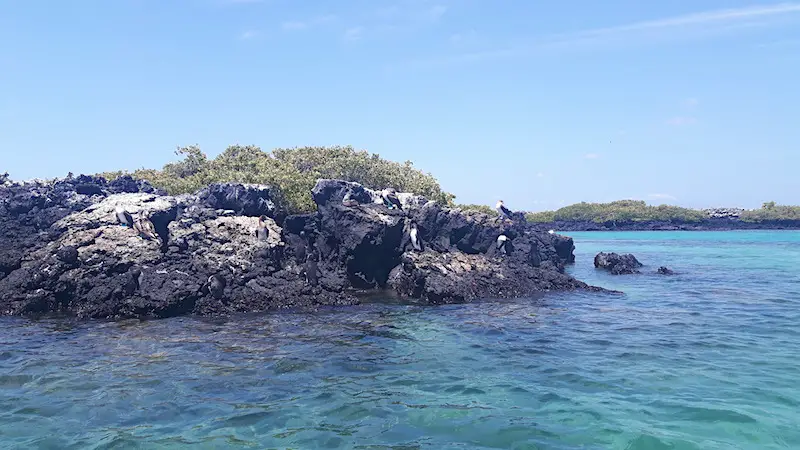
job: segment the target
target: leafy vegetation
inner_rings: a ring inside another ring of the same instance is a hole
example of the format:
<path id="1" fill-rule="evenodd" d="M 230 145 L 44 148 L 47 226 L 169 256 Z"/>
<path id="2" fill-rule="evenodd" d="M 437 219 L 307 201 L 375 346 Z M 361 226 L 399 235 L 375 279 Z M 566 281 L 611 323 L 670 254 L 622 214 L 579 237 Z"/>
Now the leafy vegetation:
<path id="1" fill-rule="evenodd" d="M 229 147 L 214 159 L 209 159 L 197 145 L 180 148 L 175 152 L 183 159 L 165 165 L 161 170 L 141 169 L 129 174 L 135 178 L 144 179 L 174 195 L 194 192 L 212 182 L 233 182 L 267 184 L 278 187 L 284 196 L 280 201 L 290 212 L 309 212 L 316 208 L 311 196 L 311 191 L 318 178 L 340 179 L 357 182 L 372 189 L 392 187 L 401 192 L 413 192 L 451 207 L 455 196 L 442 190 L 438 182 L 433 176 L 414 167 L 411 162 L 397 163 L 383 159 L 377 154 L 356 150 L 351 147 L 308 147 L 284 149 L 276 149 L 271 152 L 264 152 L 259 147 L 234 145 Z M 119 171 L 99 174 L 110 180 L 126 173 Z"/>
<path id="2" fill-rule="evenodd" d="M 464 211 L 474 211 L 490 215 L 497 215 L 497 212 L 491 207 L 487 205 L 469 204 L 460 204 L 455 206 L 455 207 L 460 209 Z"/>
<path id="3" fill-rule="evenodd" d="M 740 216 L 740 220 L 748 222 L 779 221 L 786 221 L 791 220 L 796 221 L 800 221 L 800 206 L 777 205 L 775 202 L 767 202 L 762 205 L 762 208 L 755 210 L 748 210 L 743 212 Z"/>
<path id="4" fill-rule="evenodd" d="M 617 221 L 621 222 L 630 221 L 671 221 L 696 222 L 706 219 L 706 215 L 701 211 L 669 205 L 651 206 L 642 201 L 632 200 L 622 200 L 609 203 L 588 203 L 584 202 L 567 206 L 554 211 L 549 211 L 533 213 L 528 213 L 526 217 L 528 221 L 543 223 L 558 221 L 588 221 L 600 223 Z"/>

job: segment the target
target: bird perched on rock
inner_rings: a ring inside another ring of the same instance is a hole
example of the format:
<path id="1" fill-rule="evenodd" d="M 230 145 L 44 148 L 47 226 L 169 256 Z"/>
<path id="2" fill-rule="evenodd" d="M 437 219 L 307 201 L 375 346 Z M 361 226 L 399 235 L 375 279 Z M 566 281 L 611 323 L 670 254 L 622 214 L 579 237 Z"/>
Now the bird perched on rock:
<path id="1" fill-rule="evenodd" d="M 304 268 L 306 278 L 306 282 L 311 286 L 315 288 L 318 284 L 319 271 L 318 264 L 318 255 L 317 250 L 313 249 L 307 253 Z"/>
<path id="2" fill-rule="evenodd" d="M 419 237 L 419 232 L 416 223 L 412 221 L 409 227 L 409 235 L 412 246 L 414 250 L 419 251 L 423 250 L 421 241 Z"/>
<path id="3" fill-rule="evenodd" d="M 506 235 L 502 234 L 498 236 L 496 243 L 496 249 L 502 254 L 507 254 L 506 243 L 507 245 L 508 238 Z"/>
<path id="4" fill-rule="evenodd" d="M 353 193 L 352 189 L 348 189 L 345 194 L 342 201 L 342 204 L 347 207 L 354 207 L 358 205 L 358 201 L 352 198 L 353 197 Z"/>
<path id="5" fill-rule="evenodd" d="M 224 290 L 226 286 L 226 281 L 224 277 L 218 274 L 212 274 L 208 279 L 206 284 L 206 288 L 211 295 L 215 298 L 219 299 L 224 296 Z"/>
<path id="6" fill-rule="evenodd" d="M 497 203 L 495 208 L 501 218 L 510 218 L 512 214 L 512 210 L 511 212 L 507 207 L 505 207 L 503 200 L 499 200 Z"/>
<path id="7" fill-rule="evenodd" d="M 129 296 L 136 292 L 140 288 L 143 281 L 143 273 L 141 269 L 137 267 L 133 267 L 128 273 L 128 280 L 125 286 L 125 293 Z"/>
<path id="8" fill-rule="evenodd" d="M 256 238 L 261 241 L 266 241 L 269 235 L 269 230 L 267 226 L 267 216 L 263 215 L 259 217 L 259 218 L 257 227 L 255 231 Z"/>
<path id="9" fill-rule="evenodd" d="M 134 220 L 130 213 L 122 206 L 117 206 L 115 209 L 115 215 L 117 220 L 120 225 L 133 228 L 134 224 Z"/>
<path id="10" fill-rule="evenodd" d="M 157 233 L 154 225 L 150 219 L 143 213 L 140 213 L 137 219 L 134 224 L 134 229 L 143 237 L 149 240 L 159 240 L 159 237 Z"/>
<path id="11" fill-rule="evenodd" d="M 402 206 L 397 196 L 395 189 L 391 188 L 386 188 L 381 192 L 381 196 L 385 205 L 390 209 L 398 208 L 402 210 Z"/>

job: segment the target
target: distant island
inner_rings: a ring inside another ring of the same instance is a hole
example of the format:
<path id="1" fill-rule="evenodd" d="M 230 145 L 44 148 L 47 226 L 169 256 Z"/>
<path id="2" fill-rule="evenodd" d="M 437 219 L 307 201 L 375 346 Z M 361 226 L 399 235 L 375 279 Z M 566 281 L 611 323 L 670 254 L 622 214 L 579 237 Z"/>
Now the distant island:
<path id="1" fill-rule="evenodd" d="M 800 206 L 778 205 L 774 202 L 765 202 L 760 209 L 727 208 L 693 209 L 669 205 L 651 206 L 642 201 L 632 200 L 622 200 L 608 203 L 579 203 L 556 210 L 526 214 L 526 219 L 540 229 L 553 229 L 561 231 L 598 231 L 621 230 L 639 231 L 650 230 L 725 230 L 748 229 L 800 229 Z"/>

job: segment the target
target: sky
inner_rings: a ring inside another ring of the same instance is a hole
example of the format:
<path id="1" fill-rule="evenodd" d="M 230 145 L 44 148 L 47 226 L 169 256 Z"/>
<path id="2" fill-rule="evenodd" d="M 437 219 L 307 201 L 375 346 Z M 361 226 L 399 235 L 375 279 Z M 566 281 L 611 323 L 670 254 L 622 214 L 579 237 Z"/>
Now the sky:
<path id="1" fill-rule="evenodd" d="M 265 149 L 312 145 L 351 145 L 429 171 L 462 203 L 494 204 L 501 197 L 510 209 L 545 210 L 581 201 L 602 202 L 628 198 L 694 207 L 732 206 L 757 207 L 766 201 L 800 205 L 800 3 L 705 0 L 570 0 L 539 2 L 518 0 L 77 0 L 72 1 L 0 0 L 0 172 L 8 171 L 14 179 L 45 178 L 118 169 L 157 168 L 176 158 L 175 147 L 196 144 L 213 157 L 232 144 L 253 144 Z"/>

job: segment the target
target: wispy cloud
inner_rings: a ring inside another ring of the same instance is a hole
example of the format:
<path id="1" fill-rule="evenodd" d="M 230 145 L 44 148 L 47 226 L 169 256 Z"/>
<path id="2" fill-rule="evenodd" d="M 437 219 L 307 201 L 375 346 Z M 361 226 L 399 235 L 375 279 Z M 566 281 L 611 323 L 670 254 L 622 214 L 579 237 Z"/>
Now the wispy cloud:
<path id="1" fill-rule="evenodd" d="M 685 126 L 692 125 L 697 123 L 697 121 L 694 117 L 678 116 L 679 117 L 674 117 L 666 121 L 667 125 L 676 126 Z"/>
<path id="2" fill-rule="evenodd" d="M 239 35 L 239 39 L 244 40 L 248 40 L 253 39 L 259 36 L 260 32 L 256 30 L 248 30 L 243 32 Z"/>
<path id="3" fill-rule="evenodd" d="M 586 159 L 599 159 L 600 157 L 600 155 L 596 153 L 588 153 L 584 155 L 585 160 Z"/>
<path id="4" fill-rule="evenodd" d="M 430 20 L 437 21 L 442 18 L 448 10 L 447 6 L 441 5 L 435 5 L 424 11 L 424 17 Z"/>
<path id="5" fill-rule="evenodd" d="M 449 38 L 449 42 L 454 45 L 460 45 L 469 44 L 473 43 L 478 40 L 478 33 L 473 29 L 466 32 L 452 34 Z"/>
<path id="6" fill-rule="evenodd" d="M 662 39 L 685 39 L 693 37 L 698 38 L 723 30 L 745 28 L 757 21 L 759 26 L 764 26 L 777 23 L 778 19 L 789 17 L 800 18 L 800 3 L 781 3 L 732 9 L 722 9 L 631 23 L 615 26 L 589 29 L 575 32 L 528 38 L 526 42 L 517 45 L 477 52 L 445 57 L 435 60 L 418 62 L 414 65 L 429 66 L 446 65 L 456 63 L 468 63 L 527 55 L 540 50 L 569 47 L 587 44 L 597 44 L 613 42 L 634 42 L 639 43 Z"/>
<path id="7" fill-rule="evenodd" d="M 364 31 L 363 27 L 358 26 L 356 27 L 352 27 L 345 30 L 343 37 L 346 41 L 356 41 L 361 39 L 363 35 L 363 31 Z"/>
<path id="8" fill-rule="evenodd" d="M 295 31 L 304 30 L 329 23 L 334 21 L 338 18 L 333 15 L 325 15 L 323 16 L 319 16 L 306 20 L 297 20 L 282 22 L 281 28 L 286 31 Z"/>
<path id="9" fill-rule="evenodd" d="M 800 39 L 785 39 L 779 40 L 758 44 L 754 46 L 757 48 L 763 49 L 772 48 L 780 48 L 800 46 Z"/>
<path id="10" fill-rule="evenodd" d="M 684 104 L 688 107 L 693 108 L 699 105 L 699 100 L 696 98 L 687 98 L 684 102 Z"/>
<path id="11" fill-rule="evenodd" d="M 362 28 L 369 29 L 371 35 L 390 33 L 396 33 L 411 32 L 425 26 L 432 26 L 441 22 L 450 9 L 447 5 L 436 3 L 432 4 L 428 1 L 410 0 L 397 0 L 395 4 L 365 11 L 359 16 L 366 24 Z"/>
<path id="12" fill-rule="evenodd" d="M 546 175 L 542 172 L 539 172 L 535 175 L 539 178 L 542 178 Z"/>
<path id="13" fill-rule="evenodd" d="M 654 199 L 663 200 L 670 200 L 674 201 L 678 199 L 674 196 L 669 194 L 659 193 L 655 193 L 657 194 L 650 194 L 649 197 Z"/>

